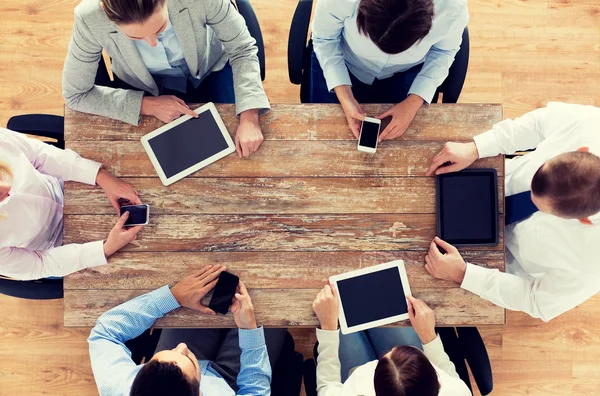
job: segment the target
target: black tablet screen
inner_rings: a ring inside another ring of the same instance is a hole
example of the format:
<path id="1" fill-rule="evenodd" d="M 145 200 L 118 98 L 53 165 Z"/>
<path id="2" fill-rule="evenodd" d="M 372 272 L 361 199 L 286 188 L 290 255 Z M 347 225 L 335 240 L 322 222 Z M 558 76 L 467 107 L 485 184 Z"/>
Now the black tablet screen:
<path id="1" fill-rule="evenodd" d="M 199 114 L 197 119 L 193 118 L 184 122 L 165 132 L 149 140 L 148 142 L 167 178 L 171 177 L 228 148 L 227 144 L 210 110 Z"/>
<path id="2" fill-rule="evenodd" d="M 398 269 L 396 268 L 391 268 L 353 278 L 337 281 L 337 284 L 346 320 L 347 326 L 350 327 L 407 313 L 406 299 Z"/>
<path id="3" fill-rule="evenodd" d="M 496 212 L 497 202 L 495 191 L 495 179 L 492 172 L 468 173 L 456 173 L 440 176 L 439 194 L 440 206 L 439 221 L 441 221 L 440 238 L 452 244 L 488 244 L 496 242 L 496 228 L 497 216 Z"/>

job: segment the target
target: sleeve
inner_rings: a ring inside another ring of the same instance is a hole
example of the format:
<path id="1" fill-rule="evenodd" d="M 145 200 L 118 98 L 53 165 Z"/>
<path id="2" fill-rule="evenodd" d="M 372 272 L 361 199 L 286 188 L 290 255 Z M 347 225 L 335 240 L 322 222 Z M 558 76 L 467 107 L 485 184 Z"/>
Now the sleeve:
<path id="1" fill-rule="evenodd" d="M 427 344 L 423 344 L 424 353 L 431 363 L 438 367 L 452 377 L 456 378 L 460 378 L 456 371 L 454 364 L 450 360 L 444 349 L 440 336 L 438 335 L 436 339 Z"/>
<path id="2" fill-rule="evenodd" d="M 332 91 L 335 87 L 343 85 L 351 85 L 351 79 L 342 53 L 341 40 L 345 20 L 350 17 L 353 9 L 348 1 L 330 0 L 318 0 L 312 24 L 312 38 L 314 51 L 318 59 L 326 80 L 328 90 Z"/>
<path id="3" fill-rule="evenodd" d="M 37 139 L 30 138 L 22 134 L 0 128 L 0 140 L 7 142 L 23 153 L 30 162 L 39 172 L 55 177 L 64 181 L 75 181 L 91 185 L 96 185 L 96 177 L 101 165 L 100 163 L 86 159 L 81 158 L 78 154 L 69 149 L 63 150 L 44 143 Z"/>
<path id="4" fill-rule="evenodd" d="M 122 389 L 129 389 L 134 378 L 137 367 L 131 358 L 131 351 L 126 347 L 125 342 L 140 335 L 154 324 L 157 319 L 180 306 L 167 285 L 161 288 L 133 299 L 110 310 L 99 317 L 88 339 L 91 365 L 100 395 L 122 394 L 116 391 Z"/>
<path id="5" fill-rule="evenodd" d="M 326 331 L 321 329 L 317 329 L 318 350 L 317 365 L 317 388 L 318 396 L 338 396 L 342 394 L 343 386 L 341 379 L 341 364 L 339 360 L 339 335 L 338 331 Z"/>
<path id="6" fill-rule="evenodd" d="M 496 269 L 489 269 L 468 263 L 466 273 L 461 287 L 499 306 L 512 310 L 524 312 L 535 318 L 539 318 L 546 322 L 582 303 L 585 299 L 575 299 L 571 296 L 577 295 L 584 285 L 581 279 L 575 278 L 555 269 L 551 269 L 538 279 L 532 279 L 501 272 Z"/>
<path id="7" fill-rule="evenodd" d="M 444 81 L 449 74 L 449 70 L 459 49 L 462 42 L 462 36 L 469 19 L 468 10 L 465 3 L 455 18 L 445 38 L 433 45 L 425 57 L 423 67 L 413 82 L 408 94 L 416 94 L 429 104 L 433 98 L 437 89 Z"/>
<path id="8" fill-rule="evenodd" d="M 554 132 L 559 128 L 543 128 L 544 119 L 551 113 L 548 107 L 544 107 L 533 111 L 515 119 L 506 119 L 494 125 L 491 130 L 479 135 L 475 136 L 474 140 L 478 150 L 480 158 L 493 157 L 499 154 L 511 154 L 519 150 L 524 150 L 536 148 L 538 144 Z"/>
<path id="9" fill-rule="evenodd" d="M 71 244 L 42 251 L 31 251 L 20 248 L 0 248 L 0 273 L 5 276 L 20 280 L 34 280 L 54 276 L 58 276 L 62 277 L 86 268 L 96 267 L 107 263 L 103 248 L 103 241 L 99 241 L 82 244 Z"/>
<path id="10" fill-rule="evenodd" d="M 102 52 L 102 48 L 97 42 L 76 8 L 73 30 L 63 71 L 62 84 L 63 88 L 62 92 L 66 105 L 70 108 L 81 112 L 103 116 L 129 123 L 135 125 L 139 125 L 142 100 L 144 95 L 144 91 L 117 89 L 95 85 L 95 80 Z"/>
<path id="11" fill-rule="evenodd" d="M 258 56 L 258 49 L 254 38 L 250 34 L 243 18 L 233 6 L 231 0 L 207 0 L 202 2 L 206 8 L 207 25 L 215 32 L 216 36 L 225 47 L 233 73 L 235 99 L 236 97 L 236 111 L 237 115 L 245 111 L 253 109 L 259 109 L 259 114 L 264 114 L 271 108 L 262 84 Z"/>
<path id="12" fill-rule="evenodd" d="M 271 389 L 270 385 L 272 373 L 264 335 L 264 330 L 261 326 L 260 328 L 251 330 L 239 329 L 239 345 L 241 350 L 240 363 L 240 371 L 237 378 L 237 382 L 239 389 L 237 395 L 271 395 Z"/>

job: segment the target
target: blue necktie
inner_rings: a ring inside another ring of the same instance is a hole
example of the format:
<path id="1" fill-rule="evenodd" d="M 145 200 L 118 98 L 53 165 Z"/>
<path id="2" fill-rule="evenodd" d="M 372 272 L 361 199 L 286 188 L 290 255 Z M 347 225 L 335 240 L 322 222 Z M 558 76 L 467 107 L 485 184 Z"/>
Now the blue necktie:
<path id="1" fill-rule="evenodd" d="M 522 220 L 530 216 L 539 210 L 534 204 L 531 198 L 531 193 L 529 190 L 524 192 L 512 195 L 505 198 L 505 226 Z"/>

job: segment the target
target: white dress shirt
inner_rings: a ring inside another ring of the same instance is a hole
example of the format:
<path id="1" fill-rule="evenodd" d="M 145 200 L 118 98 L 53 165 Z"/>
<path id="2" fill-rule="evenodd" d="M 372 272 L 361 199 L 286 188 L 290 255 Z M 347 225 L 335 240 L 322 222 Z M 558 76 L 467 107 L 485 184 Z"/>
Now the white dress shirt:
<path id="1" fill-rule="evenodd" d="M 73 244 L 62 246 L 63 206 L 64 199 L 62 185 L 62 181 L 77 181 L 95 186 L 95 180 L 101 164 L 82 158 L 71 150 L 62 150 L 15 132 L 0 127 L 0 159 L 8 165 L 14 176 L 9 196 L 0 202 L 0 212 L 3 216 L 0 220 L 0 275 L 22 280 L 37 279 L 50 276 L 62 276 L 85 268 L 106 264 L 103 248 L 103 240 L 81 245 Z"/>
<path id="2" fill-rule="evenodd" d="M 596 247 L 600 240 L 600 212 L 589 218 L 591 225 L 572 219 L 564 219 L 538 211 L 529 218 L 505 227 L 505 242 L 507 250 L 507 273 L 468 264 L 462 287 L 504 308 L 526 312 L 532 316 L 547 321 L 575 307 L 600 291 L 600 261 Z M 550 103 L 547 107 L 536 110 L 514 120 L 508 119 L 497 124 L 489 131 L 475 137 L 475 142 L 481 158 L 513 153 L 519 150 L 536 148 L 536 150 L 516 159 L 508 160 L 506 165 L 505 190 L 507 196 L 530 190 L 531 181 L 535 173 L 544 162 L 562 153 L 575 151 L 586 146 L 592 154 L 600 155 L 600 134 L 597 129 L 600 124 L 600 108 L 589 106 L 558 103 Z"/>
<path id="3" fill-rule="evenodd" d="M 318 348 L 317 369 L 317 384 L 318 396 L 375 396 L 374 381 L 374 374 L 379 360 L 372 361 L 356 368 L 349 377 L 345 383 L 341 384 L 341 366 L 338 353 L 339 347 L 339 332 L 317 329 Z M 440 386 L 439 396 L 471 396 L 471 392 L 458 375 L 453 364 L 444 350 L 440 337 L 438 336 L 435 340 L 423 346 L 423 352 L 432 364 L 436 372 Z"/>
<path id="4" fill-rule="evenodd" d="M 432 27 L 428 35 L 407 50 L 398 54 L 391 55 L 382 51 L 366 36 L 358 31 L 356 20 L 360 0 L 318 0 L 312 25 L 313 46 L 330 91 L 341 85 L 351 85 L 348 69 L 357 79 L 366 84 L 372 84 L 375 79 L 385 79 L 396 73 L 405 71 L 416 65 L 423 64 L 408 93 L 419 95 L 425 102 L 430 103 L 437 89 L 445 79 L 462 42 L 462 35 L 469 18 L 466 0 L 434 0 L 434 15 Z"/>

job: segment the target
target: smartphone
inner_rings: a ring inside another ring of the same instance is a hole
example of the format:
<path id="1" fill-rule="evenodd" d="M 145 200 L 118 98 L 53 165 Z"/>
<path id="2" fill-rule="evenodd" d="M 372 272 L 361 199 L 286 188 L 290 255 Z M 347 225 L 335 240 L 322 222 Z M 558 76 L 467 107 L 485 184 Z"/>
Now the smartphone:
<path id="1" fill-rule="evenodd" d="M 358 142 L 358 150 L 364 152 L 371 153 L 375 153 L 376 151 L 380 129 L 381 124 L 381 120 L 374 118 L 369 117 L 365 117 L 364 121 L 362 122 L 360 134 Z"/>
<path id="2" fill-rule="evenodd" d="M 129 212 L 129 217 L 126 222 L 124 226 L 131 226 L 144 225 L 148 224 L 149 220 L 149 216 L 150 208 L 146 203 L 141 205 L 129 205 L 121 206 L 120 211 L 120 215 L 122 215 L 126 212 Z"/>
<path id="3" fill-rule="evenodd" d="M 220 275 L 214 290 L 211 300 L 209 304 L 209 308 L 218 313 L 222 314 L 226 314 L 228 311 L 236 292 L 239 281 L 239 277 L 228 272 L 224 271 Z"/>

